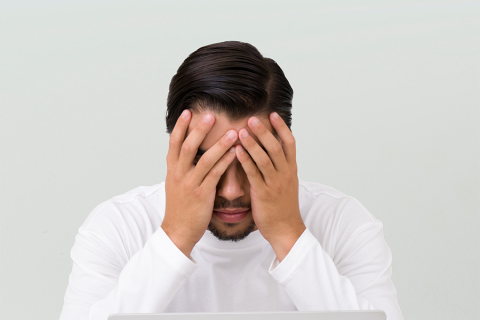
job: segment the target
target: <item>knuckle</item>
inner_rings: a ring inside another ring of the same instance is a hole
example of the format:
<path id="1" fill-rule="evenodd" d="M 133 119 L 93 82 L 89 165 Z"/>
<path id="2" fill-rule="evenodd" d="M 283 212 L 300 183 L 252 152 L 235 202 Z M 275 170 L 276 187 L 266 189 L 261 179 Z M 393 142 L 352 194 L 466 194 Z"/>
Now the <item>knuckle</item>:
<path id="1" fill-rule="evenodd" d="M 296 141 L 294 137 L 292 136 L 291 138 L 287 140 L 287 144 L 291 145 L 289 146 L 294 146 L 296 145 Z"/>
<path id="2" fill-rule="evenodd" d="M 215 167 L 216 168 L 212 168 L 212 170 L 210 172 L 213 177 L 217 177 L 221 176 L 222 173 L 220 169 L 219 171 L 219 168 Z"/>
<path id="3" fill-rule="evenodd" d="M 201 166 L 207 166 L 211 165 L 212 161 L 212 159 L 207 155 L 205 154 L 201 156 L 199 162 Z"/>
<path id="4" fill-rule="evenodd" d="M 257 175 L 259 172 L 257 168 L 252 168 L 248 170 L 247 175 L 249 175 L 253 177 Z"/>
<path id="5" fill-rule="evenodd" d="M 182 176 L 176 172 L 173 172 L 173 182 L 176 184 L 180 183 L 182 180 Z"/>
<path id="6" fill-rule="evenodd" d="M 188 180 L 187 180 L 182 184 L 182 188 L 185 193 L 188 194 L 192 192 L 192 188 L 193 184 Z"/>
<path id="7" fill-rule="evenodd" d="M 168 174 L 172 177 L 176 176 L 177 175 L 176 172 L 176 166 L 177 165 L 169 163 L 171 164 L 167 164 L 167 174 Z"/>
<path id="8" fill-rule="evenodd" d="M 275 144 L 275 145 L 276 146 L 272 147 L 272 151 L 271 151 L 273 155 L 277 156 L 282 154 L 283 153 L 283 149 L 279 144 Z"/>
<path id="9" fill-rule="evenodd" d="M 173 138 L 170 138 L 169 142 L 169 146 L 170 148 L 174 148 L 178 146 L 179 145 L 178 141 Z"/>
<path id="10" fill-rule="evenodd" d="M 203 189 L 199 187 L 200 188 L 195 189 L 193 193 L 194 198 L 198 199 L 202 199 L 203 197 Z"/>
<path id="11" fill-rule="evenodd" d="M 265 157 L 265 158 L 260 159 L 259 162 L 262 167 L 267 167 L 270 163 L 271 162 L 270 159 Z"/>
<path id="12" fill-rule="evenodd" d="M 191 148 L 188 144 L 184 143 L 182 146 L 182 147 L 181 151 L 185 154 L 186 154 L 190 153 L 191 149 Z"/>

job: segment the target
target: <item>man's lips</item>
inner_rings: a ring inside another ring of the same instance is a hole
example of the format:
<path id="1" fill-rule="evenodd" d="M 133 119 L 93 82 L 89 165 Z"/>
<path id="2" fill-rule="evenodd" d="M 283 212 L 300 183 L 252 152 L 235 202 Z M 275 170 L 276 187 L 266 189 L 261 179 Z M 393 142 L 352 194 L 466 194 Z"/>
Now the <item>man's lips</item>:
<path id="1" fill-rule="evenodd" d="M 225 213 L 233 214 L 235 213 L 244 212 L 250 210 L 249 208 L 239 208 L 237 209 L 214 209 L 214 211 Z"/>
<path id="2" fill-rule="evenodd" d="M 238 209 L 221 209 L 215 210 L 213 211 L 214 215 L 222 221 L 224 222 L 233 223 L 239 222 L 245 218 L 248 214 L 250 211 L 250 209 L 242 208 Z"/>

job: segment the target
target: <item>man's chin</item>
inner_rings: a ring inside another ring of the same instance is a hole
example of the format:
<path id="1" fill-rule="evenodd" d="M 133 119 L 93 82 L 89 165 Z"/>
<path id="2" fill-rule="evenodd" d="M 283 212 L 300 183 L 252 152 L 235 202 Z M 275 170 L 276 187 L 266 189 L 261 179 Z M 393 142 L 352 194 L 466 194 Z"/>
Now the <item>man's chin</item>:
<path id="1" fill-rule="evenodd" d="M 222 241 L 229 241 L 236 242 L 241 240 L 245 238 L 252 232 L 257 229 L 254 220 L 253 219 L 245 226 L 243 226 L 239 223 L 231 223 L 221 222 L 217 221 L 217 223 L 210 222 L 208 229 L 217 238 Z"/>

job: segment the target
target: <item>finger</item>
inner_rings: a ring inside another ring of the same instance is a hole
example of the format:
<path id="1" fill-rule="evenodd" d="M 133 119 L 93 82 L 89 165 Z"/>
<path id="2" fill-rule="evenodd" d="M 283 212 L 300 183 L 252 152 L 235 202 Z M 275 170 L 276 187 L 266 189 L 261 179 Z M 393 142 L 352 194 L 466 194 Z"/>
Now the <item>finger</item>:
<path id="1" fill-rule="evenodd" d="M 242 145 L 248 152 L 258 168 L 262 173 L 265 178 L 270 177 L 277 172 L 276 171 L 270 158 L 267 154 L 259 145 L 254 139 L 248 132 L 245 128 L 240 130 L 239 135 Z"/>
<path id="2" fill-rule="evenodd" d="M 207 190 L 216 190 L 216 187 L 221 177 L 224 173 L 230 164 L 235 158 L 235 150 L 232 146 L 213 167 L 208 173 L 203 180 L 201 186 Z"/>
<path id="3" fill-rule="evenodd" d="M 292 133 L 281 117 L 275 112 L 270 115 L 270 120 L 272 124 L 280 138 L 287 162 L 291 165 L 296 165 L 296 144 L 295 139 Z"/>
<path id="4" fill-rule="evenodd" d="M 191 116 L 191 112 L 187 109 L 182 112 L 180 117 L 178 118 L 174 128 L 171 133 L 169 139 L 169 149 L 167 155 L 167 165 L 175 165 L 178 160 L 180 152 L 190 120 Z"/>
<path id="5" fill-rule="evenodd" d="M 234 130 L 229 130 L 219 141 L 200 157 L 199 161 L 198 161 L 194 170 L 193 178 L 196 183 L 200 184 L 203 180 L 207 174 L 218 161 L 229 149 L 237 139 L 237 132 Z"/>
<path id="6" fill-rule="evenodd" d="M 186 172 L 194 167 L 193 162 L 196 155 L 199 147 L 205 137 L 212 127 L 215 120 L 214 116 L 211 114 L 205 114 L 185 140 L 182 145 L 177 165 L 179 172 Z"/>
<path id="7" fill-rule="evenodd" d="M 255 117 L 251 117 L 248 122 L 248 124 L 252 132 L 262 144 L 267 151 L 270 158 L 274 166 L 277 171 L 282 171 L 288 168 L 288 164 L 285 156 L 284 151 L 280 143 L 258 118 Z"/>
<path id="8" fill-rule="evenodd" d="M 246 174 L 251 186 L 252 186 L 257 190 L 265 186 L 265 182 L 260 171 L 248 153 L 244 149 L 240 144 L 235 147 L 236 156 L 243 168 Z"/>

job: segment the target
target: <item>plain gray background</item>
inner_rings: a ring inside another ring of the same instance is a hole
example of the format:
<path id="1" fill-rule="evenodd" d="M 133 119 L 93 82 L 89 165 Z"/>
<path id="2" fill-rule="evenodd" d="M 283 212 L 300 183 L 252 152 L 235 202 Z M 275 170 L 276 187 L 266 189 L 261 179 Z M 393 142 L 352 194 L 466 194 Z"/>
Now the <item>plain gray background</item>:
<path id="1" fill-rule="evenodd" d="M 168 140 L 164 120 L 169 81 L 185 58 L 199 47 L 220 41 L 237 40 L 248 42 L 279 63 L 295 90 L 292 128 L 298 144 L 299 178 L 329 185 L 360 200 L 384 225 L 384 234 L 393 254 L 393 280 L 405 319 L 479 319 L 479 231 L 480 193 L 479 2 L 447 1 L 296 1 L 3 1 L 1 15 L 1 315 L 5 319 L 58 319 L 72 264 L 69 253 L 78 229 L 96 204 L 141 185 L 152 185 L 165 180 Z"/>

